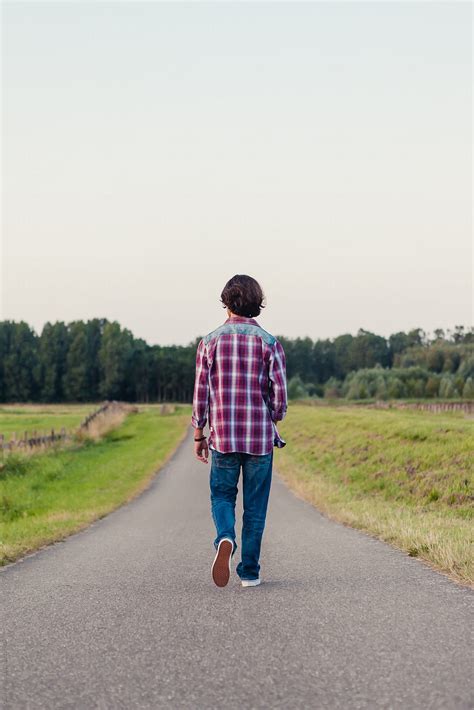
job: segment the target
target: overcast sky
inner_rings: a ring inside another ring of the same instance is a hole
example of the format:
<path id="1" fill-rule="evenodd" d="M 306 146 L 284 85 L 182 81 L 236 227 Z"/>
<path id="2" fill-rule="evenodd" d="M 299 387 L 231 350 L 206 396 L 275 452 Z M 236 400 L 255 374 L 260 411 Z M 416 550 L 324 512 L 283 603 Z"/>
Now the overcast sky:
<path id="1" fill-rule="evenodd" d="M 417 327 L 431 329 L 472 323 L 472 5 L 468 2 L 391 2 L 237 3 L 83 2 L 3 2 L 2 163 L 3 194 L 1 319 L 25 320 L 39 332 L 47 321 L 101 318 L 115 320 L 152 344 L 185 344 L 217 327 L 227 317 L 218 300 L 225 282 L 236 273 L 248 273 L 261 282 L 268 304 L 257 320 L 275 335 L 330 337 L 364 328 L 384 335 Z"/>

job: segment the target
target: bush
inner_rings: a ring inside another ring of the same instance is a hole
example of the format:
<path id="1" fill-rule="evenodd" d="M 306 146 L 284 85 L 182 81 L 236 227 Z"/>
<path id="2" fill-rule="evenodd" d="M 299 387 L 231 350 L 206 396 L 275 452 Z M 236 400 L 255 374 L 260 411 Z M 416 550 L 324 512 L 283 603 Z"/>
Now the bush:
<path id="1" fill-rule="evenodd" d="M 17 452 L 13 452 L 8 454 L 5 458 L 4 464 L 0 470 L 0 476 L 14 476 L 18 477 L 26 475 L 29 471 L 31 467 L 30 459 L 24 454 Z"/>
<path id="2" fill-rule="evenodd" d="M 405 396 L 405 391 L 403 382 L 397 377 L 392 377 L 389 379 L 388 390 L 388 394 L 389 398 L 401 398 Z"/>
<path id="3" fill-rule="evenodd" d="M 350 372 L 342 382 L 332 377 L 324 384 L 324 398 L 344 397 L 353 400 L 372 398 L 383 400 L 389 399 L 406 398 L 420 399 L 436 397 L 451 398 L 458 397 L 473 398 L 474 377 L 467 378 L 466 382 L 459 372 L 453 373 L 446 372 L 442 374 L 433 373 L 421 366 L 385 368 L 378 365 L 372 368 L 365 368 Z M 317 385 L 303 385 L 307 390 Z M 465 363 L 465 371 L 469 371 L 470 365 Z M 468 378 L 470 384 L 466 386 Z"/>
<path id="4" fill-rule="evenodd" d="M 387 386 L 384 377 L 380 376 L 376 379 L 375 398 L 382 400 L 386 400 L 388 396 L 387 391 Z"/>
<path id="5" fill-rule="evenodd" d="M 462 362 L 459 368 L 458 373 L 466 382 L 470 378 L 474 379 L 474 356 L 471 356 Z"/>
<path id="6" fill-rule="evenodd" d="M 462 397 L 465 399 L 474 399 L 474 381 L 472 377 L 468 377 L 464 385 L 462 392 Z"/>
<path id="7" fill-rule="evenodd" d="M 341 392 L 342 383 L 334 377 L 332 377 L 324 384 L 324 398 L 338 398 L 342 396 L 342 390 Z"/>
<path id="8" fill-rule="evenodd" d="M 459 392 L 455 385 L 454 378 L 450 375 L 444 375 L 441 380 L 439 390 L 439 396 L 443 398 L 452 398 L 461 396 Z"/>
<path id="9" fill-rule="evenodd" d="M 440 379 L 436 377 L 432 376 L 428 378 L 425 388 L 425 397 L 438 397 Z"/>
<path id="10" fill-rule="evenodd" d="M 288 382 L 287 387 L 288 399 L 300 399 L 308 397 L 308 393 L 304 383 L 301 379 L 299 375 L 294 375 Z"/>
<path id="11" fill-rule="evenodd" d="M 311 382 L 303 384 L 307 392 L 308 396 L 315 398 L 323 397 L 324 393 L 324 389 L 323 385 L 319 384 L 315 384 Z"/>

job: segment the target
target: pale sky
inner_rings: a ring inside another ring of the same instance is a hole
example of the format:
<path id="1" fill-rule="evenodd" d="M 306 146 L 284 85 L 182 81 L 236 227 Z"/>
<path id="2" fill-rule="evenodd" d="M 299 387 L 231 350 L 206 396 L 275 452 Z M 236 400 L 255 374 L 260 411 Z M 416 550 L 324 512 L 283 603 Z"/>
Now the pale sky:
<path id="1" fill-rule="evenodd" d="M 227 317 L 218 300 L 225 282 L 236 273 L 247 273 L 262 283 L 268 306 L 257 319 L 265 329 L 277 335 L 325 338 L 364 328 L 386 336 L 399 330 L 472 325 L 472 5 L 468 2 L 185 2 L 3 2 L 2 60 L 2 255 L 0 319 L 24 320 L 40 332 L 45 322 L 103 317 L 114 320 L 151 344 L 185 344 L 220 325 Z"/>

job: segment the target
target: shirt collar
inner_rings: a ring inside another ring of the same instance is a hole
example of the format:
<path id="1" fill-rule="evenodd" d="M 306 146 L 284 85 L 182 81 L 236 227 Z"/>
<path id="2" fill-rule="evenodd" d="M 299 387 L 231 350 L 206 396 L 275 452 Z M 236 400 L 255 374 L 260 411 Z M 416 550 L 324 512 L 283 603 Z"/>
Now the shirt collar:
<path id="1" fill-rule="evenodd" d="M 255 318 L 249 317 L 245 317 L 237 315 L 233 315 L 233 316 L 227 318 L 225 322 L 225 324 L 235 322 L 242 322 L 256 325 L 258 326 L 259 325 Z"/>

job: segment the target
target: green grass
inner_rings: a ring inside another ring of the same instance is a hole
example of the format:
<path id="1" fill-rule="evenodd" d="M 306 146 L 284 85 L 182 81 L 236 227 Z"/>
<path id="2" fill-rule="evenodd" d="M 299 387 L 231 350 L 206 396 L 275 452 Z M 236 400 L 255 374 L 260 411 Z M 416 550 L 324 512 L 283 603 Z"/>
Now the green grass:
<path id="1" fill-rule="evenodd" d="M 57 433 L 63 426 L 68 430 L 78 427 L 84 418 L 98 408 L 100 404 L 60 405 L 26 404 L 6 405 L 0 406 L 0 434 L 4 434 L 7 440 L 15 433 L 20 439 L 26 430 L 30 435 L 34 430 L 50 432 L 53 427 Z"/>
<path id="2" fill-rule="evenodd" d="M 358 406 L 314 407 L 290 403 L 287 416 L 279 428 L 287 443 L 276 458 L 276 469 L 294 490 L 325 513 L 339 521 L 369 532 L 415 556 L 420 557 L 459 581 L 474 584 L 473 533 L 473 448 L 474 422 L 461 413 L 435 414 L 411 410 L 375 410 Z"/>
<path id="3" fill-rule="evenodd" d="M 0 565 L 4 565 L 38 548 L 75 532 L 130 500 L 147 487 L 154 474 L 164 463 L 185 435 L 190 419 L 191 407 L 179 405 L 173 414 L 161 415 L 157 407 L 140 407 L 140 414 L 130 414 L 121 426 L 108 434 L 99 442 L 88 442 L 81 446 L 26 457 L 16 454 L 9 455 L 4 469 L 0 474 Z"/>

